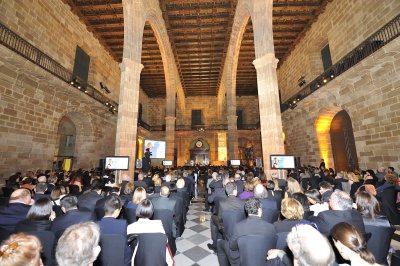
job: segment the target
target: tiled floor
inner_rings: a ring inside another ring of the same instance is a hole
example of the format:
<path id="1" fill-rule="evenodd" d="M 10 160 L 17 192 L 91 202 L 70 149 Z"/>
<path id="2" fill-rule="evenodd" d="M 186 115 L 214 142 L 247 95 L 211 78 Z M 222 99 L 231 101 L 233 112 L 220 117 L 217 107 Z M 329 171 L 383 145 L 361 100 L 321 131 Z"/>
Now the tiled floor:
<path id="1" fill-rule="evenodd" d="M 199 202 L 191 204 L 187 217 L 186 228 L 181 239 L 176 242 L 178 251 L 175 257 L 176 266 L 199 266 L 197 265 L 206 266 L 219 266 L 217 256 L 213 252 L 207 248 L 207 243 L 211 243 L 210 222 L 210 213 L 202 211 L 204 207 L 204 202 Z"/>

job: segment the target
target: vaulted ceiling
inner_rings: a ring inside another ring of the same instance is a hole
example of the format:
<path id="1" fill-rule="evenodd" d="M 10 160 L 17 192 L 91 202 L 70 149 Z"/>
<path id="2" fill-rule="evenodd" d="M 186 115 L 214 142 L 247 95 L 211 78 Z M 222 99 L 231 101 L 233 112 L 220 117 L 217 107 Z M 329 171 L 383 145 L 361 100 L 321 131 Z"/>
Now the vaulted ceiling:
<path id="1" fill-rule="evenodd" d="M 217 95 L 218 89 L 225 60 L 225 56 L 229 41 L 237 0 L 160 0 L 160 4 L 184 90 L 186 96 L 211 95 Z M 324 9 L 329 0 L 273 0 L 273 26 L 274 42 L 276 57 L 282 62 L 317 17 Z M 124 41 L 122 0 L 64 0 L 94 34 L 117 61 L 122 61 L 123 41 Z M 161 55 L 154 32 L 147 22 L 144 31 L 142 61 L 144 68 L 141 75 L 141 86 L 149 97 L 165 97 L 165 81 Z M 257 95 L 257 82 L 255 69 L 252 62 L 255 58 L 252 24 L 250 20 L 246 28 L 240 51 L 237 78 L 237 95 Z"/>

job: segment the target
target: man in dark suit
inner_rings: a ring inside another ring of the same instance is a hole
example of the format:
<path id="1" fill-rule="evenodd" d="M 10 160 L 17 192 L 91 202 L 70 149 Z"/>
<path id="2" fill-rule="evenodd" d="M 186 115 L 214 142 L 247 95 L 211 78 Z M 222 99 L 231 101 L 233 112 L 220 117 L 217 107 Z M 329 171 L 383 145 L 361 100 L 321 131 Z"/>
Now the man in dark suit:
<path id="1" fill-rule="evenodd" d="M 330 183 L 326 181 L 321 181 L 319 185 L 319 191 L 321 195 L 323 202 L 329 202 L 329 200 L 333 192 L 333 187 Z"/>
<path id="2" fill-rule="evenodd" d="M 268 193 L 264 186 L 260 184 L 257 184 L 254 189 L 254 198 L 255 198 L 259 199 L 262 207 L 263 219 L 264 217 L 267 222 L 268 220 L 272 223 L 276 221 L 276 220 L 279 216 L 279 207 L 280 202 L 275 198 L 271 196 L 272 197 L 268 197 Z"/>
<path id="3" fill-rule="evenodd" d="M 10 233 L 14 231 L 16 223 L 17 223 L 25 219 L 28 212 L 30 208 L 34 201 L 31 197 L 31 192 L 27 189 L 18 189 L 13 191 L 10 197 L 8 206 L 4 206 L 0 207 L 0 227 L 4 229 L 9 231 Z"/>
<path id="4" fill-rule="evenodd" d="M 36 184 L 35 191 L 34 199 L 35 201 L 41 198 L 50 198 L 49 194 L 46 194 L 47 188 L 47 184 L 45 183 L 41 183 L 41 182 Z"/>
<path id="5" fill-rule="evenodd" d="M 102 186 L 102 181 L 98 179 L 97 179 L 92 182 L 91 186 L 91 190 L 84 192 L 84 194 L 80 195 L 78 199 L 78 205 L 79 209 L 87 211 L 90 211 L 94 212 L 96 204 L 97 201 L 102 198 L 101 193 L 103 185 Z"/>
<path id="6" fill-rule="evenodd" d="M 238 195 L 244 191 L 244 181 L 243 181 L 241 176 L 240 173 L 236 173 L 235 176 L 235 182 L 237 186 L 238 194 Z"/>
<path id="7" fill-rule="evenodd" d="M 235 265 L 239 265 L 240 260 L 240 256 L 238 248 L 238 241 L 239 237 L 243 236 L 252 235 L 264 235 L 267 237 L 274 238 L 276 233 L 273 225 L 261 219 L 262 213 L 261 204 L 259 200 L 254 198 L 251 198 L 245 201 L 244 208 L 248 215 L 247 219 L 240 222 L 235 225 L 232 237 L 229 241 L 223 240 L 218 241 L 218 257 L 219 265 L 224 266 Z"/>
<path id="8" fill-rule="evenodd" d="M 164 178 L 165 181 L 161 184 L 161 186 L 165 186 L 169 188 L 170 191 L 176 191 L 176 185 L 172 180 L 172 176 L 170 174 L 166 174 Z"/>
<path id="9" fill-rule="evenodd" d="M 221 238 L 220 228 L 224 227 L 223 226 L 222 214 L 225 210 L 236 211 L 244 211 L 244 202 L 237 197 L 237 185 L 233 182 L 228 182 L 225 187 L 225 191 L 228 196 L 227 198 L 220 200 L 219 205 L 218 212 L 216 215 L 212 215 L 210 222 L 211 232 L 212 244 L 207 244 L 208 248 L 215 251 L 217 248 L 217 240 L 219 236 Z"/>
<path id="10" fill-rule="evenodd" d="M 63 231 L 67 228 L 72 225 L 89 221 L 95 221 L 94 213 L 85 211 L 80 211 L 77 207 L 78 201 L 77 197 L 72 195 L 68 195 L 61 199 L 61 209 L 64 213 L 63 215 L 56 217 L 53 221 L 51 230 L 57 235 L 55 236 L 60 236 Z"/>
<path id="11" fill-rule="evenodd" d="M 138 180 L 134 182 L 135 187 L 142 187 L 146 189 L 147 188 L 147 184 L 144 180 L 144 175 L 143 173 L 139 173 L 138 176 Z"/>
<path id="12" fill-rule="evenodd" d="M 97 222 L 100 228 L 101 235 L 108 234 L 120 235 L 124 237 L 126 243 L 124 253 L 124 258 L 125 264 L 129 264 L 132 256 L 132 253 L 128 245 L 126 240 L 127 236 L 127 221 L 122 219 L 120 220 L 116 219 L 119 215 L 122 207 L 122 203 L 120 198 L 117 195 L 113 194 L 106 198 L 104 205 L 104 209 L 105 215 L 101 220 Z"/>
<path id="13" fill-rule="evenodd" d="M 331 210 L 324 211 L 319 213 L 317 217 L 312 217 L 310 220 L 316 223 L 320 232 L 325 235 L 329 237 L 331 229 L 338 223 L 341 222 L 346 222 L 351 224 L 358 228 L 361 232 L 365 233 L 365 229 L 363 219 L 360 213 L 356 210 L 352 209 L 353 201 L 350 196 L 346 193 L 339 190 L 335 190 L 332 194 L 329 201 L 329 205 Z"/>
<path id="14" fill-rule="evenodd" d="M 219 175 L 213 175 L 213 181 L 210 182 L 209 187 L 210 187 L 212 191 L 211 195 L 209 195 L 207 200 L 210 204 L 214 204 L 212 206 L 212 211 L 213 215 L 218 213 L 219 201 L 227 197 L 225 190 L 225 189 L 222 183 L 221 176 Z"/>
<path id="15" fill-rule="evenodd" d="M 166 186 L 162 186 L 160 192 L 160 196 L 158 197 L 151 198 L 152 204 L 153 202 L 153 207 L 155 210 L 159 209 L 163 209 L 170 210 L 172 211 L 174 215 L 174 219 L 172 231 L 173 236 L 176 236 L 176 226 L 178 223 L 178 217 L 176 207 L 176 200 L 171 198 L 169 198 L 170 192 L 169 188 Z"/>

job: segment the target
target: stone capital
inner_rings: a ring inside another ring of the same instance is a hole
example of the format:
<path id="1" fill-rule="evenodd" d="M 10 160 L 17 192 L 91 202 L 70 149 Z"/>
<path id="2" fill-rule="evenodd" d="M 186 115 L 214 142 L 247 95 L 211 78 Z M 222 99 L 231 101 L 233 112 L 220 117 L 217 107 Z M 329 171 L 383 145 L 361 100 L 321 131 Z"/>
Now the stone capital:
<path id="1" fill-rule="evenodd" d="M 266 65 L 270 65 L 274 67 L 275 68 L 277 68 L 277 63 L 278 65 L 279 60 L 276 58 L 274 53 L 268 53 L 263 56 L 254 60 L 253 63 L 253 64 L 257 70 L 258 69 L 261 68 Z"/>
<path id="2" fill-rule="evenodd" d="M 129 58 L 123 58 L 122 62 L 119 65 L 122 73 L 123 72 L 128 68 L 131 69 L 138 69 L 139 73 L 141 72 L 144 66 L 144 65 Z"/>
<path id="3" fill-rule="evenodd" d="M 165 118 L 166 122 L 174 122 L 176 119 L 176 117 L 171 115 L 166 115 Z"/>

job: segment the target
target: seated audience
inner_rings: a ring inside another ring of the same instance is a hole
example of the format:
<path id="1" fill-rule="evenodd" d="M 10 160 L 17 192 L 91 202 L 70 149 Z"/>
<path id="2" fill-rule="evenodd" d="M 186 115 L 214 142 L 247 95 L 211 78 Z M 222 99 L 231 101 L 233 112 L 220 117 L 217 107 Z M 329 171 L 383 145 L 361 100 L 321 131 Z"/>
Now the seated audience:
<path id="1" fill-rule="evenodd" d="M 28 266 L 34 266 L 43 265 L 40 255 L 42 248 L 40 241 L 35 236 L 27 235 L 21 233 L 17 234 L 12 235 L 0 245 L 0 265 L 5 266 L 17 266 L 21 265 Z"/>
<path id="2" fill-rule="evenodd" d="M 101 235 L 102 234 L 109 234 L 120 235 L 125 238 L 126 245 L 124 253 L 125 263 L 129 263 L 132 255 L 126 239 L 127 235 L 127 221 L 122 219 L 117 219 L 121 211 L 122 207 L 122 202 L 120 198 L 116 195 L 109 195 L 106 199 L 104 206 L 104 210 L 105 214 L 103 218 L 96 223 L 99 225 Z"/>
<path id="3" fill-rule="evenodd" d="M 70 226 L 76 224 L 89 221 L 95 221 L 94 213 L 85 211 L 78 210 L 77 203 L 78 205 L 78 200 L 76 196 L 68 195 L 61 199 L 61 208 L 64 213 L 63 215 L 56 217 L 53 221 L 51 230 L 56 234 L 56 236 Z"/>
<path id="4" fill-rule="evenodd" d="M 339 190 L 335 190 L 332 194 L 329 201 L 329 205 L 331 209 L 326 211 L 320 212 L 317 217 L 313 217 L 310 220 L 315 222 L 318 226 L 319 231 L 324 234 L 328 236 L 333 226 L 340 222 L 344 221 L 352 224 L 357 227 L 360 231 L 365 232 L 364 222 L 360 213 L 352 208 L 354 203 L 348 194 Z"/>
<path id="5" fill-rule="evenodd" d="M 31 207 L 28 212 L 25 220 L 18 222 L 15 227 L 15 232 L 43 231 L 51 231 L 51 221 L 55 218 L 55 214 L 53 210 L 52 211 L 53 206 L 51 201 L 47 198 L 41 198 L 36 201 Z"/>
<path id="6" fill-rule="evenodd" d="M 262 210 L 260 200 L 253 198 L 249 198 L 251 199 L 247 199 L 244 205 L 244 209 L 248 216 L 245 220 L 241 221 L 234 226 L 233 234 L 229 241 L 223 240 L 218 240 L 218 260 L 220 266 L 231 265 L 238 265 L 240 262 L 240 257 L 238 245 L 238 238 L 242 236 L 253 235 L 263 235 L 270 238 L 274 238 L 276 233 L 273 225 L 261 219 L 262 214 Z"/>
<path id="7" fill-rule="evenodd" d="M 136 216 L 139 218 L 138 221 L 128 225 L 127 230 L 128 235 L 132 234 L 151 233 L 159 233 L 166 234 L 161 220 L 150 220 L 153 215 L 154 210 L 152 202 L 149 199 L 145 199 L 139 203 L 136 209 Z M 166 262 L 169 266 L 173 266 L 173 258 L 167 246 L 166 248 Z M 134 258 L 131 259 L 134 260 Z"/>
<path id="8" fill-rule="evenodd" d="M 313 216 L 318 216 L 319 213 L 326 210 L 329 210 L 329 204 L 326 202 L 322 202 L 322 200 L 321 195 L 317 189 L 313 189 L 305 192 L 305 194 L 310 204 L 310 211 L 312 211 L 314 212 Z"/>
<path id="9" fill-rule="evenodd" d="M 342 222 L 337 224 L 332 228 L 331 233 L 332 238 L 335 245 L 341 256 L 346 260 L 350 260 L 351 264 L 355 266 L 362 265 L 376 265 L 374 256 L 368 249 L 366 240 L 364 238 L 363 233 L 359 229 L 354 226 L 346 222 Z"/>
<path id="10" fill-rule="evenodd" d="M 302 218 L 304 218 L 304 210 L 302 205 L 296 199 L 292 198 L 286 198 L 282 200 L 281 207 L 281 213 L 285 220 L 281 220 L 274 223 L 275 229 L 277 233 L 284 232 L 290 232 L 292 227 L 300 223 L 310 223 Z"/>
<path id="11" fill-rule="evenodd" d="M 363 180 L 361 178 L 360 180 L 360 175 L 357 173 L 350 172 L 348 173 L 349 181 L 350 186 L 351 184 L 350 191 L 350 195 L 353 200 L 355 200 L 355 194 L 360 186 L 363 184 Z"/>
<path id="12" fill-rule="evenodd" d="M 139 173 L 138 176 L 138 180 L 134 182 L 134 186 L 137 187 L 141 187 L 146 189 L 147 188 L 147 184 L 144 180 L 144 175 L 143 173 Z"/>
<path id="13" fill-rule="evenodd" d="M 35 190 L 34 200 L 37 200 L 41 198 L 49 198 L 49 196 L 50 195 L 46 194 L 47 188 L 47 184 L 45 183 L 40 182 L 38 183 L 37 183 L 34 190 Z"/>
<path id="14" fill-rule="evenodd" d="M 292 198 L 296 199 L 302 206 L 304 211 L 304 219 L 308 219 L 308 217 L 313 216 L 314 212 L 310 210 L 310 204 L 307 197 L 304 193 L 301 193 L 297 192 L 292 195 Z"/>
<path id="15" fill-rule="evenodd" d="M 305 224 L 294 226 L 288 235 L 287 240 L 288 246 L 293 255 L 293 263 L 286 253 L 282 250 L 272 249 L 267 252 L 267 260 L 274 260 L 278 259 L 280 261 L 279 265 L 289 266 L 293 265 L 300 266 L 333 266 L 337 265 L 335 261 L 335 256 L 332 248 L 327 238 L 320 234 L 313 226 Z"/>
<path id="16" fill-rule="evenodd" d="M 96 259 L 99 254 L 101 250 L 99 245 L 100 235 L 99 227 L 93 222 L 85 222 L 87 223 L 82 223 L 71 226 L 65 230 L 58 242 L 56 249 L 56 259 L 59 266 L 91 266 Z"/>
<path id="17" fill-rule="evenodd" d="M 0 227 L 10 232 L 13 232 L 15 228 L 15 224 L 20 221 L 25 219 L 28 212 L 34 202 L 34 201 L 31 197 L 30 191 L 26 189 L 18 189 L 13 191 L 10 197 L 8 206 L 0 206 Z"/>
<path id="18" fill-rule="evenodd" d="M 241 194 L 240 192 L 239 198 L 242 200 L 245 200 L 250 198 L 254 196 L 254 186 L 252 181 L 246 181 L 244 184 L 244 190 Z"/>
<path id="19" fill-rule="evenodd" d="M 134 184 L 131 182 L 129 182 L 125 184 L 124 187 L 120 186 L 120 195 L 119 195 L 124 205 L 128 204 L 128 202 L 132 199 L 135 188 Z"/>

